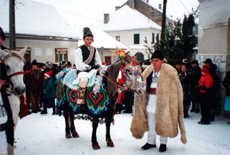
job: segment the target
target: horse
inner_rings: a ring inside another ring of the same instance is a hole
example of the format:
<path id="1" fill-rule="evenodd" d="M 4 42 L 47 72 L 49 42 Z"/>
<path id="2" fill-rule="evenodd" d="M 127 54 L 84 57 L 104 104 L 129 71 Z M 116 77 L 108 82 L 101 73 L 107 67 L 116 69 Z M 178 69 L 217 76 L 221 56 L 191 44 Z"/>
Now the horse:
<path id="1" fill-rule="evenodd" d="M 65 77 L 62 76 L 58 78 L 56 93 L 57 93 L 57 100 L 56 98 L 57 108 L 63 106 L 69 110 L 67 113 L 64 109 L 64 114 L 66 125 L 66 133 L 70 129 L 72 133 L 73 137 L 80 137 L 76 131 L 74 126 L 73 115 L 77 115 L 75 118 L 93 121 L 92 124 L 93 129 L 91 138 L 92 148 L 95 150 L 100 149 L 97 139 L 96 135 L 98 123 L 105 123 L 106 127 L 106 142 L 108 147 L 114 147 L 114 144 L 111 138 L 110 133 L 110 126 L 114 116 L 117 97 L 118 92 L 130 90 L 140 93 L 144 85 L 143 80 L 141 77 L 141 70 L 139 66 L 134 66 L 131 64 L 124 64 L 119 62 L 109 66 L 109 70 L 107 67 L 105 69 L 101 68 L 99 69 L 97 74 L 100 74 L 99 79 L 96 78 L 95 85 L 87 87 L 86 97 L 85 100 L 87 107 L 87 111 L 81 111 L 80 105 L 76 103 L 77 97 L 76 99 L 77 89 L 72 88 L 65 80 L 69 78 L 73 78 L 73 73 L 75 72 L 73 69 L 66 74 Z M 121 69 L 124 75 L 124 85 L 117 84 L 117 78 Z M 122 70 L 120 66 L 125 66 Z M 66 138 L 70 138 L 72 136 L 68 137 L 66 135 Z M 66 73 L 60 72 L 64 75 Z M 70 135 L 67 133 L 68 136 Z"/>
<path id="2" fill-rule="evenodd" d="M 26 51 L 27 47 L 25 47 L 25 48 L 19 51 L 5 50 L 0 50 L 3 62 L 5 65 L 5 67 L 8 78 L 5 82 L 10 84 L 8 86 L 7 84 L 7 89 L 6 89 L 8 96 L 9 101 L 12 113 L 13 120 L 14 124 L 14 133 L 17 125 L 20 107 L 20 103 L 19 96 L 20 96 L 24 93 L 26 89 L 23 78 L 24 76 L 24 70 L 23 70 L 25 59 L 24 60 L 24 55 Z"/>

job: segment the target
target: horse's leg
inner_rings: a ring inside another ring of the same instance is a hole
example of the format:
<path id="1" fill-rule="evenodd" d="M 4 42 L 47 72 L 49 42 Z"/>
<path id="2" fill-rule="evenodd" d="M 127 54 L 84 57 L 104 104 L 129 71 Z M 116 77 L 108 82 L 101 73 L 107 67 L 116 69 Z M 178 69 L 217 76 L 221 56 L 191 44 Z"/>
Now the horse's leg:
<path id="1" fill-rule="evenodd" d="M 75 128 L 74 119 L 74 113 L 72 112 L 68 113 L 70 114 L 69 119 L 70 117 L 71 125 L 71 131 L 72 137 L 77 138 L 79 137 L 79 135 L 76 130 Z"/>
<path id="2" fill-rule="evenodd" d="M 96 133 L 98 125 L 98 118 L 94 118 L 93 121 L 93 127 L 92 136 L 91 140 L 93 149 L 95 150 L 100 149 L 100 147 L 97 141 Z"/>
<path id="3" fill-rule="evenodd" d="M 107 146 L 110 147 L 114 147 L 114 145 L 110 135 L 110 130 L 111 122 L 110 121 L 106 121 L 106 138 Z"/>
<path id="4" fill-rule="evenodd" d="M 64 113 L 65 125 L 66 125 L 65 129 L 66 135 L 65 133 L 66 138 L 71 138 L 72 137 L 70 133 L 70 129 L 69 131 L 70 127 L 70 121 L 68 120 L 70 120 L 69 116 L 69 112 L 68 111 L 64 111 Z"/>

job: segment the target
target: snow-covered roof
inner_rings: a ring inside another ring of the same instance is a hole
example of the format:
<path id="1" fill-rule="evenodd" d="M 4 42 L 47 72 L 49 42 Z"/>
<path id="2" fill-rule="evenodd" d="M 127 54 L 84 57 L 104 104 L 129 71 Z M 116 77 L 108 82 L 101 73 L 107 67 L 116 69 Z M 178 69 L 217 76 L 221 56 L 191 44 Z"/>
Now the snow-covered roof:
<path id="1" fill-rule="evenodd" d="M 75 32 L 73 28 L 69 26 L 67 22 L 64 19 L 56 10 L 53 6 L 47 5 L 45 4 L 32 1 L 17 0 L 15 3 L 15 16 L 16 34 L 36 35 L 41 36 L 46 36 L 65 37 L 77 39 L 79 38 L 78 34 Z M 5 33 L 9 33 L 9 1 L 7 0 L 1 0 L 0 3 L 1 8 L 0 11 L 1 18 L 0 22 L 0 26 L 1 26 Z"/>
<path id="2" fill-rule="evenodd" d="M 124 49 L 127 48 L 127 47 L 109 35 L 100 29 L 98 28 L 92 27 L 92 28 L 90 27 L 91 30 L 93 34 L 94 38 L 94 42 L 92 44 L 94 47 L 99 48 L 109 49 L 124 48 Z M 80 45 L 84 44 L 83 40 L 79 40 L 79 45 Z M 83 32 L 82 35 L 83 37 Z"/>
<path id="3" fill-rule="evenodd" d="M 166 9 L 166 14 L 169 19 L 175 20 L 179 20 L 179 19 L 183 20 L 184 16 L 185 15 L 189 15 L 187 14 L 191 13 L 197 9 L 199 5 L 199 1 L 197 0 L 167 0 Z M 149 0 L 149 5 L 150 5 L 156 9 L 161 12 L 163 12 L 163 0 Z M 162 9 L 159 9 L 159 4 L 161 4 Z"/>
<path id="4" fill-rule="evenodd" d="M 151 28 L 160 30 L 161 28 L 161 26 L 151 20 L 136 10 L 131 8 L 127 5 L 125 5 L 125 6 L 116 11 L 111 14 L 109 18 L 109 22 L 106 24 L 102 23 L 104 22 L 99 21 L 95 26 L 99 27 L 99 25 L 101 25 L 100 27 L 105 31 L 112 31 L 125 30 L 144 29 Z"/>

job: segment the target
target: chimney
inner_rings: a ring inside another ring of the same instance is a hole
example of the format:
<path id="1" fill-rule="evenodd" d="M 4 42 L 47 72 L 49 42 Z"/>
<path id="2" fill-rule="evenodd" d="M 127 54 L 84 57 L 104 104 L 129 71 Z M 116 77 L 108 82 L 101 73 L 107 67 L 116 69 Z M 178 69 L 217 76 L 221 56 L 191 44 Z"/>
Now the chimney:
<path id="1" fill-rule="evenodd" d="M 159 9 L 162 10 L 162 4 L 159 4 Z"/>
<path id="2" fill-rule="evenodd" d="M 104 15 L 104 24 L 107 24 L 109 21 L 109 15 L 110 14 L 106 13 Z"/>
<path id="3" fill-rule="evenodd" d="M 145 2 L 149 4 L 149 0 L 145 0 L 147 1 Z"/>
<path id="4" fill-rule="evenodd" d="M 121 8 L 120 6 L 116 6 L 115 8 L 115 12 L 116 11 Z"/>
<path id="5" fill-rule="evenodd" d="M 128 0 L 129 7 L 133 9 L 135 9 L 135 0 Z"/>

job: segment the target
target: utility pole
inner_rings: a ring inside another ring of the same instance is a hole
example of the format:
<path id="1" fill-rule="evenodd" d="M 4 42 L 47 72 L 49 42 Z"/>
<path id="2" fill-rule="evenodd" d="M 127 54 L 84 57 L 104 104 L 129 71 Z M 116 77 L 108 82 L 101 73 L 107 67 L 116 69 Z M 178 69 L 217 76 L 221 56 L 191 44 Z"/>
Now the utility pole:
<path id="1" fill-rule="evenodd" d="M 10 20 L 9 27 L 9 48 L 12 50 L 16 50 L 16 45 L 15 30 L 15 0 L 10 0 L 9 3 L 9 19 L 10 17 L 9 22 Z"/>
<path id="2" fill-rule="evenodd" d="M 161 40 L 164 40 L 165 35 L 164 34 L 165 30 L 166 16 L 166 6 L 167 0 L 163 0 L 163 9 L 162 18 L 162 22 L 161 35 Z"/>

